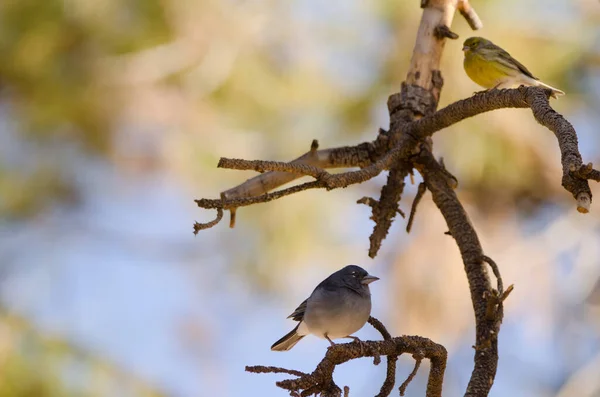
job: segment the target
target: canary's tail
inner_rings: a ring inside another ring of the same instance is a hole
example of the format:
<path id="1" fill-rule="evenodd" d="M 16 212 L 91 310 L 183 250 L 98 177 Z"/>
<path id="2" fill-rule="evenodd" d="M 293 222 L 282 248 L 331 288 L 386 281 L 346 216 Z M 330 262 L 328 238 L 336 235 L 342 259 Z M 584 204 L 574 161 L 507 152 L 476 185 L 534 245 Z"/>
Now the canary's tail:
<path id="1" fill-rule="evenodd" d="M 551 90 L 552 90 L 552 92 L 551 96 L 554 98 L 558 98 L 558 96 L 565 95 L 565 91 L 564 93 L 563 91 L 553 87 L 538 80 L 536 80 L 536 86 L 547 88 Z"/>
<path id="2" fill-rule="evenodd" d="M 285 351 L 289 350 L 295 346 L 305 335 L 298 335 L 297 331 L 300 324 L 298 324 L 295 328 L 276 342 L 271 346 L 271 350 L 276 351 Z"/>

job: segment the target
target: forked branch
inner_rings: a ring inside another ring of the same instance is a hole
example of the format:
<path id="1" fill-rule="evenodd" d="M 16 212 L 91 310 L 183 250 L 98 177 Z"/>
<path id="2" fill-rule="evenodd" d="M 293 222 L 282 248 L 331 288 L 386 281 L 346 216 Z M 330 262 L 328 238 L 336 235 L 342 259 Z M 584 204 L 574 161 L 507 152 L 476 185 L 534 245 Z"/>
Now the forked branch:
<path id="1" fill-rule="evenodd" d="M 388 356 L 388 364 L 387 375 L 378 397 L 387 397 L 394 388 L 396 361 L 398 356 L 404 353 L 411 353 L 419 363 L 423 358 L 429 359 L 431 363 L 426 395 L 428 397 L 441 397 L 443 381 L 447 358 L 447 350 L 441 345 L 437 344 L 426 338 L 415 336 L 404 336 L 392 338 L 381 322 L 371 316 L 369 321 L 384 337 L 384 341 L 365 341 L 361 343 L 355 342 L 335 345 L 328 348 L 324 357 L 313 372 L 309 374 L 299 371 L 275 367 L 255 366 L 247 366 L 245 371 L 257 373 L 285 373 L 293 375 L 297 378 L 275 382 L 277 386 L 287 390 L 299 396 L 319 395 L 323 396 L 338 397 L 342 396 L 342 389 L 333 382 L 333 373 L 336 366 L 351 360 L 364 357 L 376 357 L 383 355 Z M 403 392 L 416 373 L 418 364 L 401 387 Z M 347 385 L 344 389 L 348 389 Z"/>

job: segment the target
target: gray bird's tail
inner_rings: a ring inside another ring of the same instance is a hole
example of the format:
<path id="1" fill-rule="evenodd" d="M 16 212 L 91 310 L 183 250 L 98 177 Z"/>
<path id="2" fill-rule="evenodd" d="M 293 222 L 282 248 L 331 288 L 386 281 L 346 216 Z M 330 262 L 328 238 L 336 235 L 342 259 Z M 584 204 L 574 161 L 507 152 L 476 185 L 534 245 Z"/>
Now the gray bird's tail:
<path id="1" fill-rule="evenodd" d="M 276 342 L 271 346 L 271 351 L 285 351 L 289 350 L 295 346 L 295 344 L 299 342 L 304 336 L 297 333 L 297 330 L 300 324 L 298 324 L 295 328 Z"/>

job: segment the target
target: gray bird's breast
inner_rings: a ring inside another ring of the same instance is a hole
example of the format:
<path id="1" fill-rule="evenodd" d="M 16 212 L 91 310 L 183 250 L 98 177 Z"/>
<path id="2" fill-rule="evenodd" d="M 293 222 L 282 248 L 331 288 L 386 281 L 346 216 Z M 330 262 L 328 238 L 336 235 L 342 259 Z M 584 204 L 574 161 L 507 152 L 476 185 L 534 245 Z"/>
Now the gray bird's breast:
<path id="1" fill-rule="evenodd" d="M 309 299 L 303 321 L 311 334 L 323 338 L 327 335 L 330 339 L 342 338 L 351 335 L 363 327 L 370 315 L 371 307 L 371 302 L 370 293 L 361 295 L 347 288 L 342 288 L 335 291 L 323 290 L 314 292 Z"/>

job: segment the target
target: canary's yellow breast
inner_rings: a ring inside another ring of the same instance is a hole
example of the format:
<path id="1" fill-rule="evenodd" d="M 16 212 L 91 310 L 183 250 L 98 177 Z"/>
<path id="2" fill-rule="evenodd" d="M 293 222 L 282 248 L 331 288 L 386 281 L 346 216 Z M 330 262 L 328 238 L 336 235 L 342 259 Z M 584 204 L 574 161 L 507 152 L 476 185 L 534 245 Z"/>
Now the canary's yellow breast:
<path id="1" fill-rule="evenodd" d="M 464 68 L 468 76 L 477 84 L 485 88 L 492 88 L 503 82 L 505 80 L 510 76 L 502 65 L 500 65 L 496 62 L 487 60 L 482 56 L 471 51 L 467 51 L 465 54 L 464 63 Z"/>

